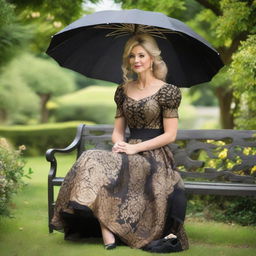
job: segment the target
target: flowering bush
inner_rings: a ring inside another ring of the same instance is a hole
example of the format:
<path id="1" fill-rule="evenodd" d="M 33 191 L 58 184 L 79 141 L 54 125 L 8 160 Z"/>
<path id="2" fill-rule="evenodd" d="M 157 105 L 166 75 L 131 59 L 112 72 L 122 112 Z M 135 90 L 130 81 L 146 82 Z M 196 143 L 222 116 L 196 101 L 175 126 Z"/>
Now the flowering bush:
<path id="1" fill-rule="evenodd" d="M 24 159 L 21 156 L 22 151 L 26 149 L 24 145 L 20 146 L 18 150 L 14 150 L 7 142 L 4 138 L 0 138 L 0 215 L 9 215 L 8 207 L 10 202 L 13 195 L 18 192 L 20 188 L 24 186 L 25 182 L 21 179 L 24 177 L 29 177 L 32 172 L 30 168 L 26 175 L 24 169 L 25 163 Z"/>
<path id="2" fill-rule="evenodd" d="M 240 156 L 238 155 L 243 155 L 245 156 L 252 155 L 256 157 L 256 148 L 252 147 L 247 147 L 237 146 L 235 150 L 236 150 L 236 152 L 241 154 L 237 154 L 234 160 L 229 159 L 228 157 L 229 151 L 228 153 L 228 148 L 224 147 L 228 144 L 226 142 L 222 141 L 207 140 L 207 143 L 209 143 L 213 144 L 217 146 L 214 153 L 216 157 L 215 159 L 212 159 L 208 157 L 205 160 L 205 167 L 208 167 L 216 169 L 219 171 L 224 170 L 230 170 L 236 165 L 237 165 L 241 164 L 242 160 Z M 244 170 L 235 171 L 234 173 L 238 174 L 239 175 L 250 175 L 255 176 L 256 174 L 256 165 Z"/>

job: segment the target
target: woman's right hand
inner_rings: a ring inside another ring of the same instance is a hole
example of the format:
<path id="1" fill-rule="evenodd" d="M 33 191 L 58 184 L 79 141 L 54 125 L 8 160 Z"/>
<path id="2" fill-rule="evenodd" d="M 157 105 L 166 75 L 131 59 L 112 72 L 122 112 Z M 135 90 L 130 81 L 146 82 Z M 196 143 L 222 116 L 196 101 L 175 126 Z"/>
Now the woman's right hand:
<path id="1" fill-rule="evenodd" d="M 120 152 L 120 150 L 118 146 L 118 144 L 122 142 L 123 141 L 119 141 L 115 143 L 112 148 L 112 152 L 116 152 L 116 153 Z"/>

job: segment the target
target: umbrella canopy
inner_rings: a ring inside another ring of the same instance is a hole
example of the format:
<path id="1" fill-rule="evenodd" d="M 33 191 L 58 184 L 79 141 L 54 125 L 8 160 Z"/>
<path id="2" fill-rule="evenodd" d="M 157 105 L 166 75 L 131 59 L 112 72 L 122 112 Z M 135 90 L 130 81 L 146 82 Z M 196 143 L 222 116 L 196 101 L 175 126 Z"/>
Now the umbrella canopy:
<path id="1" fill-rule="evenodd" d="M 161 13 L 133 9 L 129 10 L 100 11 L 83 17 L 72 23 L 53 36 L 46 53 L 52 57 L 62 66 L 78 72 L 88 77 L 103 80 L 114 82 L 119 84 L 123 82 L 121 69 L 122 61 L 122 55 L 126 41 L 135 33 L 144 32 L 151 34 L 157 42 L 161 51 L 161 56 L 166 63 L 168 68 L 167 82 L 182 87 L 189 87 L 193 85 L 205 82 L 210 81 L 223 65 L 218 53 L 208 42 L 179 20 L 169 17 Z"/>

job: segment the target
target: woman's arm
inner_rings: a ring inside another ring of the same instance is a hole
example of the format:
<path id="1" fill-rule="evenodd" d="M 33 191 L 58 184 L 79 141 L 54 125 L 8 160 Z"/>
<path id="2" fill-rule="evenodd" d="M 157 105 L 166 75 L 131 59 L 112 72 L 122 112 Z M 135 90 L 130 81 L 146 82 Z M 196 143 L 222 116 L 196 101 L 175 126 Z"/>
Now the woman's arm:
<path id="1" fill-rule="evenodd" d="M 112 135 L 112 141 L 114 144 L 118 142 L 123 142 L 125 139 L 125 133 L 126 125 L 125 118 L 123 117 L 119 117 L 115 119 L 113 132 Z"/>
<path id="2" fill-rule="evenodd" d="M 130 144 L 123 142 L 118 142 L 115 146 L 116 149 L 115 152 L 124 152 L 127 154 L 135 154 L 142 151 L 146 151 L 155 149 L 166 145 L 174 141 L 175 141 L 178 127 L 178 118 L 164 118 L 163 121 L 164 129 L 164 133 L 152 139 L 136 144 Z"/>

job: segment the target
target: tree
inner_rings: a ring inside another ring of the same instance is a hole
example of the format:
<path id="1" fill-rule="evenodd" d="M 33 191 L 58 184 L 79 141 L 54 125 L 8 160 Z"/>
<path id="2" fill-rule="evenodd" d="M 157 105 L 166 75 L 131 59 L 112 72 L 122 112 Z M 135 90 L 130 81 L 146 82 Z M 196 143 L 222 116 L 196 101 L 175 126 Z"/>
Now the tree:
<path id="1" fill-rule="evenodd" d="M 255 121 L 256 113 L 256 57 L 256 35 L 250 35 L 246 41 L 242 42 L 238 52 L 234 54 L 232 63 L 229 71 L 232 81 L 232 87 L 234 91 L 234 97 L 238 100 L 240 100 L 240 104 L 236 106 L 234 113 L 236 117 L 235 123 L 238 128 L 245 129 L 256 129 L 256 119 Z"/>
<path id="2" fill-rule="evenodd" d="M 122 3 L 122 7 L 127 8 L 140 8 L 146 10 L 163 12 L 170 16 L 183 20 L 200 34 L 212 43 L 221 55 L 223 62 L 228 68 L 232 62 L 232 57 L 234 53 L 239 52 L 239 47 L 243 41 L 247 40 L 251 34 L 255 34 L 256 26 L 256 1 L 252 0 L 183 0 L 179 1 L 171 0 L 167 1 L 161 0 L 151 0 L 153 1 L 142 0 L 138 2 L 134 0 L 114 0 L 117 2 Z M 218 98 L 220 109 L 221 123 L 223 128 L 234 128 L 234 111 L 232 111 L 232 107 L 234 104 L 236 109 L 239 109 L 240 99 L 234 98 L 236 87 L 231 86 L 233 81 L 227 73 L 221 71 L 220 75 L 224 79 L 216 79 L 222 83 L 214 86 L 215 93 Z M 238 75 L 241 79 L 245 79 L 242 69 Z M 193 6 L 193 13 L 188 8 L 188 6 Z M 176 13 L 175 8 L 180 10 Z M 188 17 L 187 10 L 189 10 L 189 15 Z M 249 44 L 254 43 L 250 41 Z"/>
<path id="3" fill-rule="evenodd" d="M 40 122 L 44 123 L 48 121 L 48 110 L 46 106 L 51 97 L 68 93 L 74 89 L 75 87 L 74 77 L 70 74 L 72 73 L 60 67 L 55 63 L 51 60 L 47 60 L 40 58 L 27 54 L 28 55 L 23 55 L 21 60 L 16 62 L 19 67 L 20 75 L 29 87 L 39 96 L 40 100 L 40 111 L 41 115 Z"/>
<path id="4" fill-rule="evenodd" d="M 4 0 L 0 0 L 0 50 L 1 48 L 0 55 L 0 70 L 5 65 L 17 54 L 22 50 L 30 37 L 28 32 L 28 28 L 23 26 L 17 22 L 14 12 L 14 8 L 8 3 Z"/>
<path id="5" fill-rule="evenodd" d="M 28 123 L 32 120 L 37 120 L 38 116 L 39 108 L 39 100 L 36 94 L 29 88 L 24 80 L 20 75 L 19 65 L 14 65 L 14 63 L 11 63 L 3 69 L 0 78 L 0 83 L 1 87 L 0 94 L 0 113 L 1 111 L 0 119 L 0 123 L 9 123 L 24 124 Z"/>
<path id="6" fill-rule="evenodd" d="M 27 50 L 31 50 L 38 55 L 46 57 L 44 53 L 50 41 L 50 36 L 72 21 L 80 16 L 83 12 L 83 3 L 86 1 L 80 0 L 76 1 L 70 0 L 36 0 L 0 0 L 0 80 L 0 96 L 3 99 L 0 103 L 0 120 L 3 122 L 7 121 L 9 115 L 14 116 L 15 109 L 8 108 L 9 102 L 13 102 L 12 99 L 17 99 L 16 96 L 20 99 L 15 90 L 30 90 L 24 84 L 24 79 L 10 77 L 10 80 L 1 78 L 8 76 L 8 72 L 3 74 L 7 69 L 8 63 L 21 52 Z M 47 120 L 47 110 L 45 106 L 49 97 L 56 94 L 49 89 L 49 96 L 47 93 L 38 91 L 41 101 L 41 110 L 42 116 L 41 121 Z M 69 82 L 72 88 L 73 80 L 64 71 L 61 75 L 59 70 L 56 66 L 52 69 L 56 71 L 55 79 L 53 73 L 49 71 L 54 81 L 52 82 L 62 81 L 64 85 Z M 8 89 L 14 93 L 15 97 L 9 98 Z M 40 77 L 40 72 L 33 77 L 37 77 L 43 87 Z M 21 100 L 19 108 L 24 105 Z M 32 91 L 26 95 L 34 95 Z M 90 0 L 90 2 L 96 2 L 99 0 Z M 10 84 L 9 81 L 11 81 L 18 84 Z M 34 66 L 29 65 L 31 71 Z M 47 63 L 43 67 L 46 70 Z M 48 67 L 52 67 L 52 62 Z M 13 106 L 18 106 L 14 102 Z M 32 107 L 31 109 L 37 109 Z M 47 77 L 46 75 L 43 79 Z"/>
<path id="7" fill-rule="evenodd" d="M 11 62 L 4 70 L 0 78 L 0 82 L 2 89 L 0 92 L 0 107 L 5 115 L 1 122 L 8 121 L 14 123 L 25 124 L 30 122 L 30 118 L 37 122 L 39 116 L 40 122 L 47 122 L 48 118 L 48 110 L 46 106 L 48 101 L 54 96 L 56 96 L 68 93 L 73 90 L 75 86 L 73 74 L 70 72 L 58 66 L 57 64 L 50 60 L 46 60 L 29 54 L 23 54 L 18 58 Z"/>
<path id="8" fill-rule="evenodd" d="M 51 36 L 56 33 L 64 27 L 81 16 L 85 12 L 83 9 L 83 4 L 90 0 L 75 0 L 77 1 L 70 0 L 36 0 L 9 0 L 15 7 L 15 12 L 17 16 L 22 24 L 28 24 L 33 26 L 32 30 L 34 34 L 33 40 L 31 40 L 30 46 L 33 52 L 37 54 L 41 54 L 45 52 L 50 40 Z M 91 0 L 89 2 L 96 3 L 100 0 Z"/>

